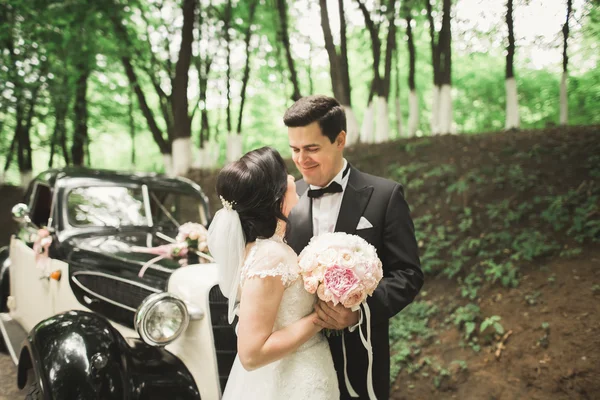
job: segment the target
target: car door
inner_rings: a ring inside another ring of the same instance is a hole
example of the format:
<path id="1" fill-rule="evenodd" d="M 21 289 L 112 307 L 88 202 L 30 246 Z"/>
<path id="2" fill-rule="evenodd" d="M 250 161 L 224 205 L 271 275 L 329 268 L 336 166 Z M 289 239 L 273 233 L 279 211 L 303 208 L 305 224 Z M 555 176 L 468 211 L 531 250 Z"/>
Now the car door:
<path id="1" fill-rule="evenodd" d="M 55 314 L 55 301 L 56 283 L 49 278 L 49 273 L 55 270 L 57 261 L 47 257 L 37 255 L 33 248 L 35 243 L 39 238 L 36 229 L 23 228 L 17 236 L 13 236 L 10 245 L 10 296 L 7 303 L 11 317 L 21 324 L 23 328 L 29 331 L 39 322 Z M 46 226 L 50 217 L 50 212 L 52 204 L 52 190 L 48 185 L 38 182 L 34 182 L 29 201 L 30 217 L 33 224 L 39 227 Z"/>

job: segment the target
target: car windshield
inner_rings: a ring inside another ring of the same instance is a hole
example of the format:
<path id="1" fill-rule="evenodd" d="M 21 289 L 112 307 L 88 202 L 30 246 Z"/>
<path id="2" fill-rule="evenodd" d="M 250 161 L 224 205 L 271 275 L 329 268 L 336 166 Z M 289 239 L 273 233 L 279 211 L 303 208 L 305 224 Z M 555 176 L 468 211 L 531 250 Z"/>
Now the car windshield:
<path id="1" fill-rule="evenodd" d="M 180 225 L 186 222 L 197 222 L 206 225 L 207 220 L 204 208 L 200 198 L 171 191 L 149 190 L 148 208 L 145 203 L 142 187 L 94 186 L 77 188 L 70 191 L 67 197 L 67 213 L 69 224 L 75 226 L 109 226 L 113 227 L 130 226 L 145 226 L 158 225 L 163 227 L 176 229 Z M 150 219 L 146 212 L 150 210 Z"/>

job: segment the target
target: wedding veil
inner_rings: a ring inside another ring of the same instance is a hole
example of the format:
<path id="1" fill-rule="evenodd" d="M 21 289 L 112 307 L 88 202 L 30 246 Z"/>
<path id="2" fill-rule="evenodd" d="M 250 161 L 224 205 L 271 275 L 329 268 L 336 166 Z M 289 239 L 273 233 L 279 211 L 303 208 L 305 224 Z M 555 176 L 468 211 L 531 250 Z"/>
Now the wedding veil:
<path id="1" fill-rule="evenodd" d="M 210 253 L 218 265 L 219 277 L 219 286 L 224 296 L 228 298 L 228 322 L 232 324 L 238 309 L 239 299 L 241 270 L 245 252 L 245 240 L 239 215 L 233 208 L 233 204 L 220 197 L 224 207 L 217 212 L 209 227 L 208 234 L 208 245 Z"/>

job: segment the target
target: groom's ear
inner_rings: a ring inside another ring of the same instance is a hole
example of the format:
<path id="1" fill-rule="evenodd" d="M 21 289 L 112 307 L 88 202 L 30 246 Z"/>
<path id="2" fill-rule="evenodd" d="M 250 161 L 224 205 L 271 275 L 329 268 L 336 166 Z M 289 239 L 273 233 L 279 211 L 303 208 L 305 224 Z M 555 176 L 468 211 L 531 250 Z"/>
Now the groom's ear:
<path id="1" fill-rule="evenodd" d="M 345 147 L 346 141 L 346 133 L 343 129 L 338 135 L 336 138 L 335 143 L 338 148 L 342 149 Z"/>

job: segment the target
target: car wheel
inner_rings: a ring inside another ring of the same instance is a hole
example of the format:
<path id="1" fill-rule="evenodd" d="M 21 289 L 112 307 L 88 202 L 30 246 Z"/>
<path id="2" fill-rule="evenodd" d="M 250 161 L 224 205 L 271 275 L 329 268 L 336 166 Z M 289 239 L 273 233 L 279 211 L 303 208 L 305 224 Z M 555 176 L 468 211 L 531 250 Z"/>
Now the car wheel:
<path id="1" fill-rule="evenodd" d="M 25 394 L 25 400 L 43 400 L 42 392 L 36 379 L 33 369 L 30 369 L 28 372 L 26 384 L 22 392 Z"/>

